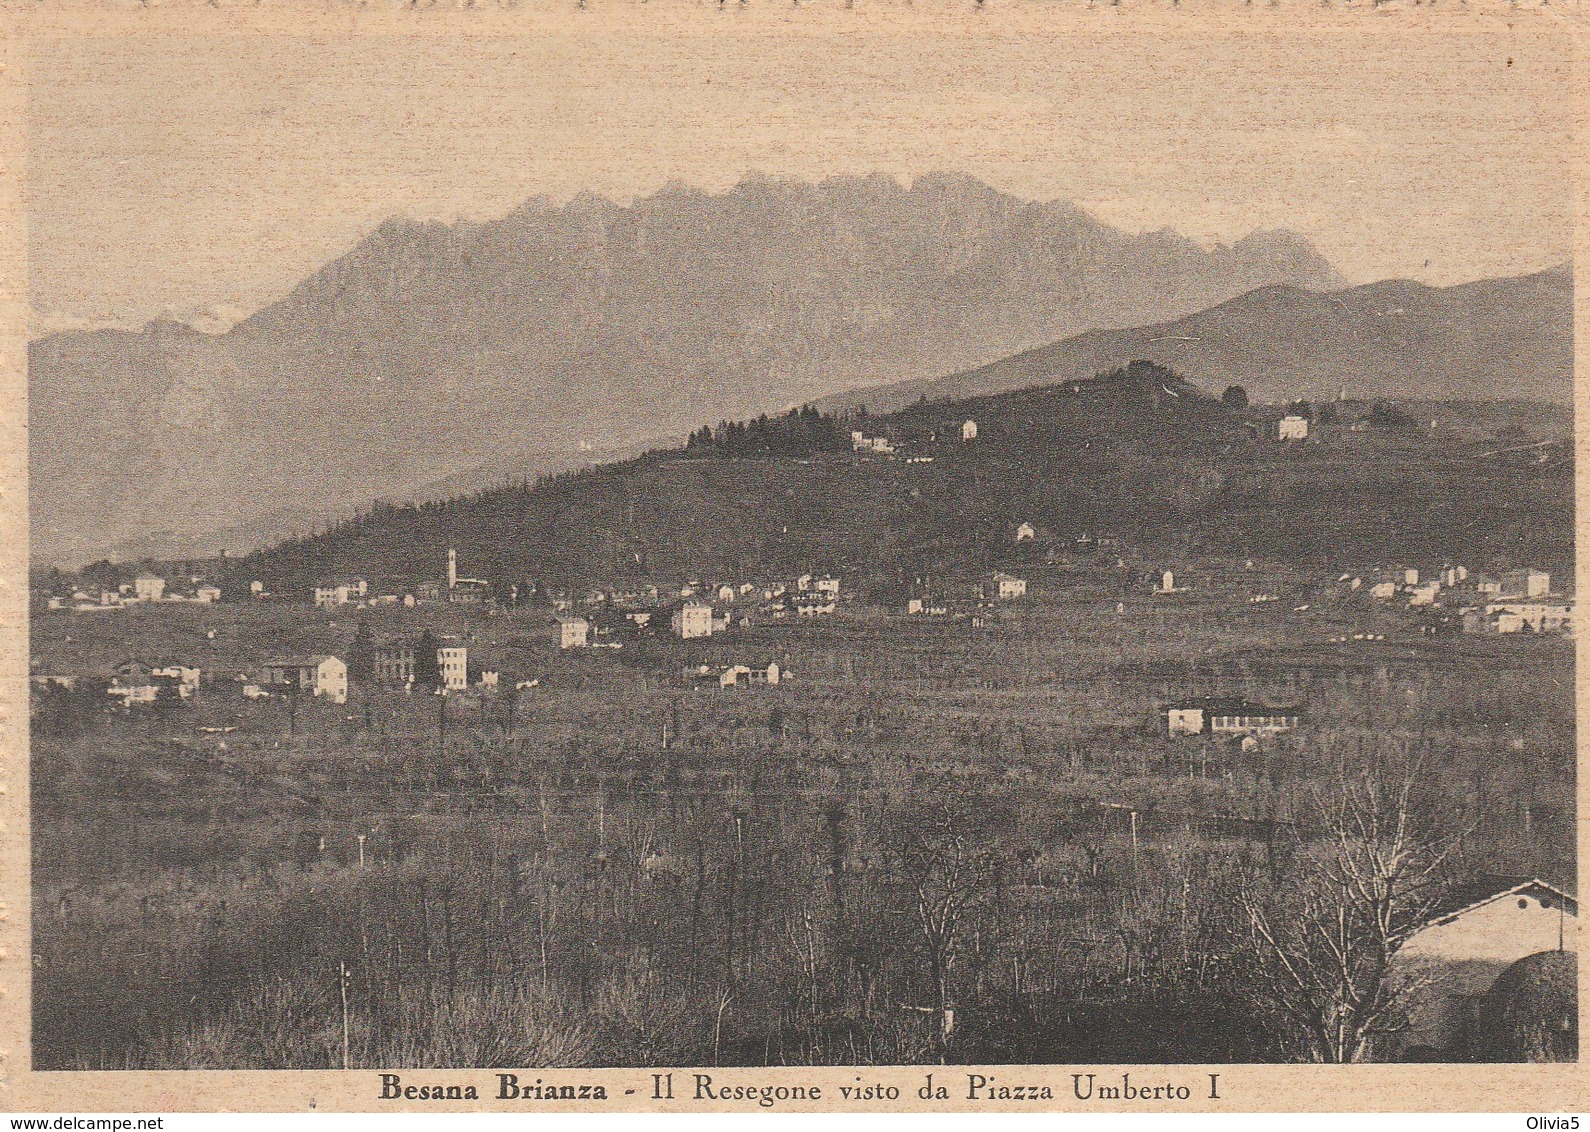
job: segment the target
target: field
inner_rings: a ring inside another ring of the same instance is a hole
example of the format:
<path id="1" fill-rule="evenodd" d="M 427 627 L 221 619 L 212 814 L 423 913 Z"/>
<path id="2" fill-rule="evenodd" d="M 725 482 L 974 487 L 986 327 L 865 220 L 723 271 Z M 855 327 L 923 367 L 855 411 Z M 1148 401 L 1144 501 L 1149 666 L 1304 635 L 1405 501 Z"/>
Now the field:
<path id="1" fill-rule="evenodd" d="M 134 654 L 183 656 L 207 673 L 196 699 L 146 716 L 70 714 L 34 721 L 35 1065 L 41 1068 L 341 1066 L 365 1066 L 1288 1060 L 1309 1056 L 1306 1041 L 1260 992 L 1243 903 L 1279 894 L 1323 816 L 1317 800 L 1343 779 L 1395 766 L 1414 774 L 1418 812 L 1462 835 L 1446 874 L 1521 873 L 1574 887 L 1573 646 L 1562 640 L 1429 635 L 1402 613 L 1290 566 L 1203 559 L 1177 564 L 1191 594 L 1152 598 L 1136 572 L 1108 563 L 1029 570 L 1030 594 L 981 627 L 852 604 L 830 619 L 761 626 L 704 642 L 649 638 L 619 649 L 559 654 L 516 615 L 431 607 L 365 612 L 374 631 L 454 631 L 505 673 L 503 687 L 443 697 L 357 687 L 345 705 L 245 701 L 229 676 L 278 651 L 346 651 L 358 616 L 277 604 L 180 606 L 34 619 L 35 672 L 87 672 Z M 1166 738 L 1157 711 L 1169 699 L 1209 692 L 1302 708 L 1305 725 L 1250 749 L 1213 738 Z M 692 665 L 770 659 L 794 675 L 778 687 L 698 691 L 681 678 Z"/>

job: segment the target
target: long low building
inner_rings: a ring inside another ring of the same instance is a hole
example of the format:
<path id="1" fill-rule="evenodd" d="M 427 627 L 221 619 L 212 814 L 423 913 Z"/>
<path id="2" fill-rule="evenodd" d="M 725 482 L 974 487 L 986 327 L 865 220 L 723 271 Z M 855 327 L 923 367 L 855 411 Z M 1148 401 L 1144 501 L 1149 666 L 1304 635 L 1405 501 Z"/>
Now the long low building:
<path id="1" fill-rule="evenodd" d="M 1464 615 L 1465 632 L 1510 634 L 1521 633 L 1559 633 L 1571 636 L 1573 632 L 1573 601 L 1564 599 L 1504 599 L 1488 603 L 1483 610 L 1467 610 Z"/>
<path id="2" fill-rule="evenodd" d="M 1170 704 L 1163 711 L 1167 733 L 1172 736 L 1207 734 L 1245 735 L 1278 733 L 1296 729 L 1302 722 L 1302 713 L 1296 708 L 1277 708 L 1254 704 L 1236 699 L 1202 699 Z"/>

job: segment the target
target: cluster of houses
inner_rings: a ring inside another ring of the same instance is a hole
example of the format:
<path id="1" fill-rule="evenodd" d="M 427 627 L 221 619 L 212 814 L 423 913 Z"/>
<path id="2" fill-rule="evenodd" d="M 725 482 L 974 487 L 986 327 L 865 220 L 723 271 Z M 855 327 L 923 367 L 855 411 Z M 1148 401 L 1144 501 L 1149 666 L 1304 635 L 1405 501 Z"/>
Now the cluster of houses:
<path id="1" fill-rule="evenodd" d="M 488 580 L 459 575 L 456 549 L 448 548 L 445 585 L 442 581 L 426 581 L 419 583 L 411 593 L 372 595 L 367 579 L 357 576 L 328 581 L 312 587 L 311 597 L 315 607 L 334 608 L 339 606 L 392 605 L 401 604 L 409 608 L 424 603 L 488 604 L 494 601 L 493 587 Z M 262 583 L 253 583 L 255 596 L 264 596 Z M 517 599 L 516 587 L 510 598 Z"/>
<path id="2" fill-rule="evenodd" d="M 472 670 L 467 646 L 449 637 L 432 642 L 421 640 L 391 640 L 374 643 L 370 658 L 370 678 L 374 684 L 414 691 L 424 675 L 416 661 L 423 648 L 435 645 L 434 687 L 437 691 L 462 692 L 472 686 L 487 689 L 499 686 L 499 673 L 494 669 Z M 238 674 L 244 697 L 256 700 L 290 697 L 314 697 L 336 704 L 347 703 L 351 676 L 347 660 L 331 653 L 275 656 L 258 665 L 257 674 Z M 200 688 L 200 669 L 179 661 L 132 658 L 115 665 L 106 691 L 124 707 L 153 704 L 163 697 L 185 701 Z M 685 672 L 687 686 L 728 689 L 778 685 L 790 676 L 775 659 L 753 664 L 737 663 L 724 666 L 703 665 Z M 80 681 L 74 676 L 33 675 L 32 684 L 41 689 L 51 685 L 75 689 Z"/>
<path id="3" fill-rule="evenodd" d="M 348 669 L 345 661 L 335 655 L 313 655 L 280 657 L 267 660 L 261 667 L 258 683 L 244 686 L 244 694 L 254 699 L 272 695 L 307 695 L 326 698 L 333 703 L 346 703 L 348 690 Z"/>
<path id="4" fill-rule="evenodd" d="M 450 637 L 431 642 L 416 640 L 393 640 L 374 643 L 370 657 L 370 677 L 375 684 L 412 691 L 427 675 L 416 662 L 423 649 L 434 646 L 434 677 L 436 689 L 452 692 L 463 691 L 472 685 L 493 688 L 498 682 L 496 670 L 471 671 L 467 646 Z M 271 658 L 260 666 L 258 680 L 243 687 L 244 694 L 252 699 L 284 695 L 312 695 L 339 704 L 347 701 L 350 675 L 347 661 L 335 655 L 316 654 Z"/>
<path id="5" fill-rule="evenodd" d="M 163 694 L 178 699 L 187 699 L 198 689 L 200 677 L 200 669 L 171 659 L 147 660 L 131 657 L 115 666 L 107 693 L 128 707 L 137 704 L 154 704 Z"/>
<path id="6" fill-rule="evenodd" d="M 352 578 L 313 588 L 312 594 L 313 604 L 320 608 L 329 608 L 337 606 L 362 603 L 368 595 L 368 584 L 364 578 Z"/>
<path id="7" fill-rule="evenodd" d="M 253 700 L 289 696 L 310 696 L 338 704 L 347 702 L 350 678 L 348 662 L 342 657 L 330 654 L 274 656 L 261 663 L 255 673 L 239 673 L 236 678 L 243 696 Z M 114 665 L 105 691 L 124 708 L 156 703 L 163 697 L 173 701 L 187 700 L 200 689 L 201 669 L 178 660 L 131 658 Z M 497 671 L 471 672 L 467 647 L 449 638 L 436 643 L 435 677 L 438 688 L 460 692 L 473 684 L 488 688 L 497 686 Z M 419 674 L 415 661 L 418 644 L 409 642 L 388 642 L 374 646 L 371 673 L 375 683 L 414 689 Z M 80 686 L 78 677 L 34 674 L 31 682 L 40 690 L 51 685 L 71 689 Z"/>
<path id="8" fill-rule="evenodd" d="M 722 581 L 706 583 L 693 579 L 664 594 L 653 584 L 632 589 L 594 588 L 578 595 L 562 591 L 523 594 L 545 603 L 551 613 L 544 625 L 559 649 L 616 648 L 643 631 L 666 631 L 683 640 L 703 639 L 761 622 L 808 619 L 834 614 L 847 596 L 840 575 L 804 573 L 790 580 Z M 372 596 L 364 578 L 345 579 L 314 587 L 314 602 L 321 607 L 381 605 L 401 601 L 406 607 L 438 601 L 498 604 L 487 581 L 458 576 L 456 551 L 449 549 L 447 583 L 422 583 L 413 594 Z M 1026 579 L 997 570 L 979 581 L 970 595 L 976 608 L 1022 598 L 1028 592 Z M 909 615 L 944 616 L 969 611 L 926 590 L 908 599 L 905 610 Z M 1017 528 L 1016 541 L 1031 541 L 1036 530 L 1029 522 Z M 521 592 L 514 587 L 506 597 L 516 606 Z M 967 421 L 974 436 L 976 422 Z"/>
<path id="9" fill-rule="evenodd" d="M 750 665 L 739 663 L 720 667 L 703 664 L 687 672 L 686 679 L 691 686 L 700 689 L 710 688 L 725 689 L 749 688 L 759 686 L 776 686 L 789 678 L 789 673 L 781 668 L 776 661 L 770 660 L 760 664 Z"/>
<path id="10" fill-rule="evenodd" d="M 1004 571 L 995 571 L 980 580 L 959 597 L 951 598 L 918 580 L 917 594 L 907 597 L 903 611 L 909 617 L 941 618 L 946 617 L 969 618 L 974 628 L 984 627 L 994 606 L 1024 598 L 1027 594 L 1027 580 Z"/>
<path id="11" fill-rule="evenodd" d="M 788 583 L 723 582 L 706 585 L 694 580 L 679 587 L 676 596 L 662 597 L 653 586 L 645 593 L 591 591 L 578 604 L 560 595 L 552 598 L 554 637 L 560 648 L 621 647 L 624 637 L 663 627 L 665 613 L 668 631 L 682 640 L 703 639 L 763 620 L 777 621 L 834 614 L 842 597 L 842 582 L 838 576 L 804 574 Z"/>
<path id="12" fill-rule="evenodd" d="M 408 607 L 443 602 L 518 608 L 522 597 L 550 606 L 554 635 L 560 648 L 619 647 L 624 636 L 642 628 L 668 626 L 676 636 L 688 639 L 710 636 L 759 617 L 774 620 L 796 617 L 813 617 L 834 613 L 841 598 L 842 585 L 839 576 L 804 574 L 792 581 L 686 582 L 667 595 L 650 583 L 633 589 L 593 588 L 580 595 L 558 590 L 538 592 L 511 586 L 500 596 L 488 580 L 459 576 L 456 550 L 448 549 L 446 582 L 421 582 L 412 593 L 372 595 L 364 578 L 343 579 L 314 587 L 312 597 L 316 607 L 402 605 Z"/>
<path id="13" fill-rule="evenodd" d="M 624 640 L 643 630 L 670 632 L 681 639 L 702 639 L 761 622 L 816 618 L 836 613 L 848 596 L 839 575 L 805 573 L 790 580 L 722 581 L 706 583 L 693 579 L 666 593 L 649 584 L 633 588 L 593 588 L 581 594 L 557 590 L 521 592 L 515 585 L 499 596 L 489 581 L 459 575 L 457 551 L 448 549 L 446 582 L 423 582 L 408 593 L 376 594 L 365 577 L 340 577 L 315 585 L 307 595 L 316 609 L 365 608 L 400 604 L 406 607 L 445 602 L 518 608 L 522 597 L 551 610 L 547 625 L 559 649 L 622 647 Z M 221 598 L 220 588 L 200 582 L 191 594 L 172 595 L 164 578 L 142 574 L 132 583 L 93 597 L 90 608 L 113 608 L 143 602 L 172 601 L 216 602 Z M 997 570 L 977 583 L 969 596 L 977 608 L 1026 596 L 1027 580 Z M 913 615 L 942 616 L 964 612 L 960 605 L 925 591 L 907 601 L 906 612 Z M 1016 528 L 1016 542 L 1032 541 L 1037 531 L 1030 522 Z M 251 597 L 262 600 L 271 596 L 261 581 L 250 583 Z M 64 608 L 63 599 L 51 597 L 51 608 Z M 967 421 L 969 434 L 975 437 L 975 422 Z M 89 595 L 80 591 L 76 596 L 89 603 Z"/>
<path id="14" fill-rule="evenodd" d="M 50 611 L 100 612 L 145 604 L 195 602 L 209 605 L 221 599 L 221 589 L 201 578 L 190 578 L 187 585 L 179 590 L 162 577 L 146 573 L 137 576 L 132 582 L 122 583 L 115 588 L 99 587 L 91 590 L 80 587 L 74 588 L 70 595 L 53 594 L 46 598 L 46 608 Z"/>
<path id="15" fill-rule="evenodd" d="M 1389 602 L 1400 599 L 1410 610 L 1442 610 L 1461 617 L 1463 630 L 1470 633 L 1541 633 L 1572 634 L 1572 599 L 1553 591 L 1550 573 L 1533 567 L 1506 570 L 1495 576 L 1471 573 L 1466 567 L 1448 565 L 1430 577 L 1422 577 L 1419 570 L 1407 566 L 1368 578 L 1344 573 L 1337 581 L 1349 592 L 1366 592 L 1373 600 Z M 1246 748 L 1263 738 L 1295 730 L 1303 724 L 1302 712 L 1290 707 L 1273 707 L 1230 698 L 1203 698 L 1170 703 L 1160 711 L 1166 735 L 1241 738 Z M 1170 571 L 1165 571 L 1154 591 L 1155 595 L 1184 592 Z M 1362 633 L 1332 638 L 1333 642 L 1385 640 L 1384 634 Z M 1249 599 L 1254 602 L 1277 600 L 1265 593 Z"/>
<path id="16" fill-rule="evenodd" d="M 940 440 L 938 431 L 931 432 L 925 437 L 897 437 L 887 433 L 880 435 L 869 435 L 864 429 L 853 429 L 850 434 L 853 452 L 860 455 L 901 459 L 908 463 L 931 463 L 935 457 L 927 447 L 939 445 Z M 970 443 L 978 438 L 978 423 L 973 419 L 965 419 L 956 430 L 962 443 Z"/>
<path id="17" fill-rule="evenodd" d="M 1460 618 L 1464 632 L 1486 634 L 1556 634 L 1572 636 L 1574 598 L 1553 588 L 1550 572 L 1532 567 L 1509 569 L 1496 576 L 1470 572 L 1465 566 L 1446 566 L 1430 577 L 1413 568 L 1402 568 L 1368 579 L 1345 576 L 1341 579 L 1353 591 L 1364 587 L 1372 598 L 1388 602 L 1400 600 L 1411 610 L 1444 611 Z"/>
<path id="18" fill-rule="evenodd" d="M 176 702 L 190 698 L 200 688 L 200 668 L 177 660 L 163 659 L 128 658 L 114 665 L 105 692 L 123 707 L 155 704 L 163 698 Z M 30 677 L 31 686 L 41 691 L 51 687 L 72 690 L 80 687 L 81 681 L 77 676 L 33 673 Z"/>

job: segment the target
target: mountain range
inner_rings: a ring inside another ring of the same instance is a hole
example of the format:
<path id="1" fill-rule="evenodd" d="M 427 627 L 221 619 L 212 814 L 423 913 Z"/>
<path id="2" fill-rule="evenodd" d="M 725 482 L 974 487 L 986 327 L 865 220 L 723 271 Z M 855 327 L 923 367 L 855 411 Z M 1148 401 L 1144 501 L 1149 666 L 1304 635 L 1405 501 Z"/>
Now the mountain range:
<path id="1" fill-rule="evenodd" d="M 1299 399 L 1332 399 L 1345 391 L 1356 397 L 1473 400 L 1520 399 L 1571 405 L 1573 386 L 1573 280 L 1567 266 L 1529 275 L 1436 288 L 1405 280 L 1392 280 L 1326 293 L 1286 285 L 1266 286 L 1186 317 L 1129 330 L 1096 330 L 956 374 L 857 391 L 825 400 L 826 409 L 863 405 L 886 412 L 915 400 L 970 396 L 1087 378 L 1134 360 L 1149 360 L 1192 376 L 1216 394 L 1229 385 L 1241 385 L 1253 400 L 1273 403 Z"/>
<path id="2" fill-rule="evenodd" d="M 1298 350 L 1328 340 L 1335 352 L 1308 371 L 1329 384 L 1381 381 L 1381 370 L 1361 368 L 1352 312 L 1338 316 L 1335 331 L 1313 314 L 1344 282 L 1304 238 L 1284 231 L 1256 233 L 1231 245 L 1207 249 L 1172 232 L 1124 234 L 1066 203 L 1021 201 L 959 174 L 918 178 L 908 189 L 889 177 L 839 178 L 813 184 L 754 177 L 717 196 L 674 183 L 627 206 L 586 194 L 559 206 L 539 198 L 490 223 L 389 221 L 278 302 L 216 334 L 174 322 L 50 335 L 30 344 L 31 542 L 35 561 L 64 563 L 205 542 L 240 549 L 340 517 L 374 499 L 436 498 L 493 482 L 585 465 L 602 455 L 679 437 L 700 423 L 757 414 L 857 389 L 896 386 L 890 397 L 920 396 L 923 378 L 953 373 L 943 391 L 1007 388 L 1056 363 L 1029 352 L 1058 341 L 1082 369 L 1138 340 L 1119 328 L 1172 326 L 1222 310 L 1242 332 L 1206 357 L 1173 356 L 1177 369 L 1204 384 L 1238 374 L 1257 391 L 1301 318 Z M 1435 317 L 1430 303 L 1401 303 L 1401 317 L 1407 343 L 1438 343 L 1427 373 L 1396 371 L 1408 379 L 1462 385 L 1476 368 L 1444 369 L 1439 359 L 1491 348 L 1499 373 L 1518 358 L 1559 384 L 1570 353 L 1565 280 L 1497 284 L 1497 300 Z M 1293 393 L 1302 383 L 1288 374 L 1270 384 Z"/>

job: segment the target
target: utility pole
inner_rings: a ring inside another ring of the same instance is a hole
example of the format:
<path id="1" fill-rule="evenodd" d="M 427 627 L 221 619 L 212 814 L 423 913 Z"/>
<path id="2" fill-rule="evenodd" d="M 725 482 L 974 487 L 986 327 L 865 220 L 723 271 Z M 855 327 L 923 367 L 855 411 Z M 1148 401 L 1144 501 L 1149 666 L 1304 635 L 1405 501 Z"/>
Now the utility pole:
<path id="1" fill-rule="evenodd" d="M 342 1022 L 342 1067 L 345 1071 L 349 1068 L 350 1054 L 350 1033 L 348 999 L 348 988 L 350 980 L 350 974 L 345 961 L 339 961 L 339 980 Z"/>
<path id="2" fill-rule="evenodd" d="M 1138 810 L 1134 807 L 1125 803 L 1113 802 L 1102 802 L 1098 804 L 1103 809 L 1126 810 L 1129 815 L 1133 866 L 1135 870 L 1137 862 L 1139 842 L 1138 831 Z"/>

